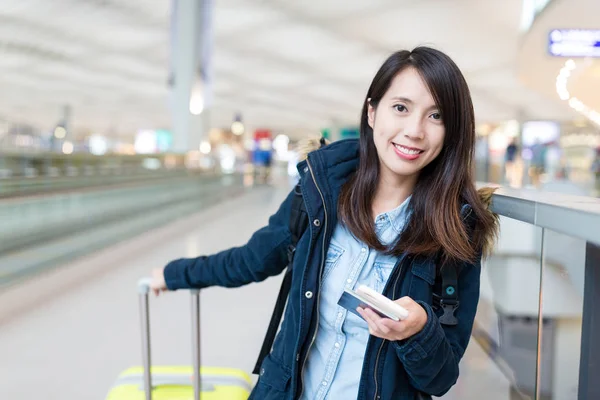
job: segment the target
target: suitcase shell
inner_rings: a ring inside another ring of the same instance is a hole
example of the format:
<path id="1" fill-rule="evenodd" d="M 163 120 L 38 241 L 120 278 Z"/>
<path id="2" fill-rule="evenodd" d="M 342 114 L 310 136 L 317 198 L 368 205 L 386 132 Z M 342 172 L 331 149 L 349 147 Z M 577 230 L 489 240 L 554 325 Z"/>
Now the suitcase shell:
<path id="1" fill-rule="evenodd" d="M 252 384 L 250 378 L 244 371 L 230 368 L 208 367 L 200 367 L 201 377 L 201 400 L 219 400 L 223 399 L 238 400 L 246 400 L 250 393 Z M 190 400 L 194 398 L 194 390 L 192 382 L 193 367 L 189 366 L 152 366 L 151 370 L 152 376 L 152 400 Z M 145 400 L 143 372 L 143 367 L 134 367 L 125 371 L 120 375 L 105 400 Z"/>
<path id="2" fill-rule="evenodd" d="M 199 289 L 191 290 L 192 344 L 192 356 L 193 366 L 152 366 L 151 354 L 149 306 L 150 278 L 144 278 L 139 281 L 138 286 L 140 305 L 140 312 L 143 366 L 128 369 L 121 374 L 107 395 L 106 400 L 201 400 L 217 400 L 221 399 L 240 400 L 247 400 L 252 388 L 251 378 L 244 371 L 232 368 L 210 367 L 200 367 L 200 310 Z"/>

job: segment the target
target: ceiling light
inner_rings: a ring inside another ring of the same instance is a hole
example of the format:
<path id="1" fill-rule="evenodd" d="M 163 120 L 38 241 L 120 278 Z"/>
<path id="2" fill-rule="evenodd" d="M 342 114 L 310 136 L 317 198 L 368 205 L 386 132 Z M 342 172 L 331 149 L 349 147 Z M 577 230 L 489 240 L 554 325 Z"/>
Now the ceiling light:
<path id="1" fill-rule="evenodd" d="M 194 115 L 199 115 L 203 112 L 205 104 L 204 99 L 204 87 L 203 83 L 201 79 L 196 79 L 191 90 L 190 101 L 189 106 L 190 112 Z"/>
<path id="2" fill-rule="evenodd" d="M 556 90 L 561 100 L 568 101 L 569 106 L 596 124 L 600 125 L 600 113 L 592 109 L 575 97 L 572 98 L 567 88 L 567 83 L 568 79 L 571 75 L 571 72 L 575 70 L 577 66 L 574 60 L 569 59 L 561 69 L 556 79 Z"/>
<path id="3" fill-rule="evenodd" d="M 65 143 L 64 141 L 62 148 L 62 152 L 65 154 L 71 154 L 73 153 L 74 147 L 72 143 L 67 141 Z"/>
<path id="4" fill-rule="evenodd" d="M 201 143 L 199 149 L 202 154 L 209 154 L 211 151 L 211 146 L 209 142 L 205 141 L 204 141 L 202 142 Z"/>
<path id="5" fill-rule="evenodd" d="M 66 134 L 66 130 L 64 127 L 60 126 L 59 126 L 55 128 L 54 132 L 54 136 L 59 139 L 61 139 L 65 138 Z"/>
<path id="6" fill-rule="evenodd" d="M 239 121 L 234 121 L 231 126 L 231 131 L 236 135 L 242 135 L 244 132 L 244 125 Z"/>
<path id="7" fill-rule="evenodd" d="M 200 115 L 202 112 L 204 108 L 204 102 L 202 96 L 199 94 L 193 94 L 190 100 L 190 104 L 189 106 L 190 112 L 194 115 Z"/>

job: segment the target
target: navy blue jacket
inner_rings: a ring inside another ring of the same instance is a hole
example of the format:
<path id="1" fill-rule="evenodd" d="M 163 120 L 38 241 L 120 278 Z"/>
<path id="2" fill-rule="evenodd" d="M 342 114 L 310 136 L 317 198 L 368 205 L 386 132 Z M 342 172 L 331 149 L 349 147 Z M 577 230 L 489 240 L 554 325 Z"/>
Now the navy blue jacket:
<path id="1" fill-rule="evenodd" d="M 441 396 L 455 384 L 459 375 L 459 362 L 468 344 L 479 298 L 480 274 L 480 262 L 462 265 L 458 281 L 460 306 L 456 313 L 459 323 L 454 326 L 441 325 L 438 319 L 440 313 L 432 308 L 432 293 L 436 275 L 436 262 L 434 258 L 405 256 L 400 257 L 384 289 L 384 295 L 392 299 L 409 296 L 423 306 L 429 318 L 422 331 L 403 341 L 392 342 L 371 336 L 368 343 L 361 377 L 358 398 L 373 400 L 429 398 L 429 395 Z M 314 338 L 319 316 L 320 278 L 330 240 L 337 222 L 337 206 L 340 189 L 358 166 L 359 149 L 357 140 L 343 140 L 309 153 L 307 159 L 298 164 L 303 196 L 309 217 L 309 227 L 298 243 L 293 264 L 293 281 L 282 325 L 271 352 L 263 362 L 258 382 L 249 398 L 258 400 L 294 399 L 301 395 L 303 379 L 303 367 Z M 292 194 L 290 193 L 277 212 L 269 218 L 268 225 L 255 232 L 246 245 L 226 250 L 214 255 L 172 261 L 166 266 L 164 274 L 168 288 L 172 290 L 183 288 L 203 288 L 211 286 L 236 287 L 259 281 L 281 273 L 287 265 L 287 247 L 290 243 L 289 219 Z"/>

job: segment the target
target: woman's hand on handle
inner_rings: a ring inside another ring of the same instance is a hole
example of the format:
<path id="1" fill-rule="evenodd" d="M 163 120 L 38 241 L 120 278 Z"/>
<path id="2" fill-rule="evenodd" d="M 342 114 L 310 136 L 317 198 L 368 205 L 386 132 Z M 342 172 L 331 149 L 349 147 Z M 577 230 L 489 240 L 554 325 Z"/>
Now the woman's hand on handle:
<path id="1" fill-rule="evenodd" d="M 154 293 L 157 297 L 161 292 L 168 290 L 165 280 L 164 275 L 164 267 L 160 268 L 157 268 L 152 271 L 152 279 L 150 284 L 150 288 Z"/>

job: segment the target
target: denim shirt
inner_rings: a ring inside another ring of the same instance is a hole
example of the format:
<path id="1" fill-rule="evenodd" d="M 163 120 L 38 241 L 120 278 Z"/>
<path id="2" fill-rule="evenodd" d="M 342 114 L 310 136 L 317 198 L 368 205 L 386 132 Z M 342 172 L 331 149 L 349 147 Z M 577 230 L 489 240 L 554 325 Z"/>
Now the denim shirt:
<path id="1" fill-rule="evenodd" d="M 363 319 L 349 312 L 337 304 L 345 288 L 355 288 L 362 284 L 369 286 L 381 293 L 397 261 L 397 257 L 381 254 L 356 239 L 343 225 L 338 223 L 335 229 L 327 252 L 326 263 L 323 273 L 319 311 L 319 325 L 315 342 L 307 361 L 305 373 L 305 388 L 302 398 L 308 400 L 319 399 L 356 399 L 358 391 L 365 352 L 369 336 L 368 325 Z M 397 239 L 407 220 L 407 208 L 410 197 L 394 210 L 378 215 L 375 220 L 375 229 L 381 244 L 389 245 Z"/>

